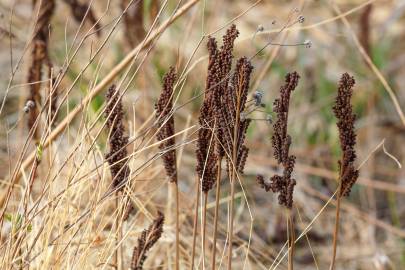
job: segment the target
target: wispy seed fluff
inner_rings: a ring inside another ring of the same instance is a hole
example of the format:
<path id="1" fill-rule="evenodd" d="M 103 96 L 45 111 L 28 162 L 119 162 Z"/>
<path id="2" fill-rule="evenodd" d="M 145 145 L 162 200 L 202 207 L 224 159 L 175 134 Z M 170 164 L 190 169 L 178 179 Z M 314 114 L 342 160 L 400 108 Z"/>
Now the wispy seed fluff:
<path id="1" fill-rule="evenodd" d="M 354 168 L 354 162 L 356 158 L 355 148 L 356 140 L 356 136 L 354 124 L 356 116 L 353 112 L 351 102 L 355 81 L 353 77 L 346 73 L 344 73 L 341 78 L 339 83 L 338 92 L 333 110 L 335 115 L 338 120 L 337 124 L 339 131 L 339 136 L 342 153 L 342 157 L 339 163 L 341 190 L 339 196 L 349 196 L 352 187 L 356 181 L 359 175 L 359 171 Z"/>
<path id="2" fill-rule="evenodd" d="M 105 158 L 109 164 L 111 173 L 113 180 L 113 187 L 116 188 L 122 189 L 128 177 L 130 171 L 127 162 L 127 152 L 126 147 L 128 143 L 128 137 L 124 135 L 125 131 L 123 122 L 124 114 L 122 103 L 120 97 L 120 92 L 116 89 L 115 84 L 108 89 L 106 96 L 107 105 L 105 111 L 105 115 L 107 119 L 106 125 L 109 130 L 109 140 L 110 152 L 106 154 Z"/>
<path id="3" fill-rule="evenodd" d="M 175 132 L 173 112 L 173 92 L 174 84 L 176 80 L 177 76 L 174 67 L 171 67 L 168 72 L 163 79 L 163 86 L 161 94 L 158 101 L 155 105 L 158 132 L 156 134 L 158 141 L 161 141 L 159 148 L 162 152 L 162 157 L 167 176 L 169 177 L 169 181 L 176 183 L 177 181 L 176 155 L 175 144 L 175 140 L 174 136 Z"/>
<path id="4" fill-rule="evenodd" d="M 300 78 L 297 72 L 293 72 L 286 75 L 285 85 L 280 88 L 280 98 L 276 99 L 274 103 L 274 110 L 277 115 L 277 120 L 273 125 L 274 133 L 272 137 L 272 144 L 274 151 L 274 156 L 278 163 L 283 165 L 283 175 L 275 175 L 270 178 L 270 183 L 266 183 L 263 176 L 259 175 L 258 174 L 257 181 L 261 187 L 268 191 L 270 190 L 275 193 L 279 192 L 278 199 L 280 205 L 284 205 L 288 208 L 292 208 L 293 202 L 293 191 L 297 181 L 291 177 L 294 168 L 296 156 L 292 155 L 289 155 L 289 150 L 291 143 L 291 137 L 287 133 L 287 128 L 289 107 L 291 92 L 294 91 Z"/>
<path id="5" fill-rule="evenodd" d="M 159 239 L 163 232 L 164 219 L 164 215 L 160 212 L 158 212 L 158 216 L 149 227 L 149 228 L 144 230 L 138 239 L 138 243 L 136 247 L 134 247 L 131 263 L 131 270 L 143 270 L 143 265 L 147 257 L 148 252 Z"/>

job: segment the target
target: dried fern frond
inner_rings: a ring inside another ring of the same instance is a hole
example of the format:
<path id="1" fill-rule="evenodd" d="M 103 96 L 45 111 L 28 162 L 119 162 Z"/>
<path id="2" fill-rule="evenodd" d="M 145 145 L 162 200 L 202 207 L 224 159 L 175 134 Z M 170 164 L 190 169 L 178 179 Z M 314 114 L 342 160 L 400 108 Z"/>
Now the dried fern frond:
<path id="1" fill-rule="evenodd" d="M 163 152 L 162 157 L 164 164 L 167 176 L 169 177 L 169 181 L 176 183 L 177 181 L 176 154 L 176 150 L 174 149 L 175 143 L 175 139 L 173 136 L 175 133 L 174 121 L 173 112 L 173 89 L 177 76 L 174 67 L 171 67 L 168 72 L 163 79 L 163 86 L 161 94 L 158 101 L 155 105 L 156 115 L 158 126 L 158 131 L 156 135 L 158 140 L 158 141 L 162 141 L 159 147 Z"/>
<path id="2" fill-rule="evenodd" d="M 160 212 L 158 212 L 158 216 L 149 227 L 149 228 L 144 230 L 138 239 L 138 243 L 136 247 L 134 247 L 131 263 L 131 270 L 142 270 L 144 262 L 147 258 L 147 254 L 150 249 L 154 246 L 161 236 L 163 232 L 164 219 L 164 215 Z"/>
<path id="3" fill-rule="evenodd" d="M 217 51 L 215 38 L 209 38 L 208 44 L 209 56 L 208 70 L 206 82 L 206 86 L 203 104 L 200 109 L 200 114 L 198 120 L 200 127 L 198 131 L 198 135 L 196 153 L 197 163 L 196 170 L 202 182 L 202 190 L 206 193 L 213 187 L 216 177 L 217 154 L 215 150 L 216 146 L 216 141 L 214 134 L 216 131 L 216 126 L 214 104 L 214 98 L 213 89 L 211 89 L 213 83 L 212 79 L 215 74 L 215 68 L 214 64 Z"/>
<path id="4" fill-rule="evenodd" d="M 278 198 L 280 205 L 284 205 L 288 208 L 292 208 L 293 202 L 293 191 L 297 181 L 291 177 L 294 168 L 296 156 L 292 155 L 289 155 L 289 151 L 291 143 L 291 137 L 288 135 L 287 130 L 289 107 L 291 94 L 297 86 L 300 77 L 297 72 L 295 72 L 286 74 L 285 85 L 280 88 L 280 97 L 274 101 L 274 110 L 277 115 L 277 120 L 273 125 L 274 133 L 272 137 L 272 144 L 274 151 L 274 156 L 278 163 L 283 165 L 283 175 L 275 175 L 270 178 L 270 183 L 266 183 L 263 176 L 259 175 L 257 177 L 258 184 L 267 191 L 270 190 L 275 193 L 279 193 Z"/>
<path id="5" fill-rule="evenodd" d="M 342 158 L 339 162 L 341 189 L 339 196 L 348 196 L 352 187 L 356 181 L 359 175 L 359 171 L 354 168 L 354 162 L 356 158 L 356 153 L 354 148 L 356 143 L 356 135 L 354 125 L 356 117 L 352 110 L 351 99 L 353 92 L 353 88 L 355 81 L 353 77 L 346 73 L 344 73 L 341 78 L 338 89 L 338 93 L 333 110 L 335 115 L 338 120 L 337 124 L 339 131 L 339 136 L 342 153 Z"/>
<path id="6" fill-rule="evenodd" d="M 128 138 L 125 134 L 125 130 L 123 122 L 124 113 L 119 91 L 116 89 L 115 84 L 108 89 L 106 96 L 107 104 L 105 112 L 105 115 L 107 119 L 106 125 L 110 132 L 109 140 L 110 152 L 106 154 L 105 158 L 109 164 L 111 173 L 113 180 L 113 188 L 120 186 L 120 190 L 122 188 L 121 184 L 127 180 L 130 171 L 127 162 L 127 152 L 126 147 L 128 143 Z"/>

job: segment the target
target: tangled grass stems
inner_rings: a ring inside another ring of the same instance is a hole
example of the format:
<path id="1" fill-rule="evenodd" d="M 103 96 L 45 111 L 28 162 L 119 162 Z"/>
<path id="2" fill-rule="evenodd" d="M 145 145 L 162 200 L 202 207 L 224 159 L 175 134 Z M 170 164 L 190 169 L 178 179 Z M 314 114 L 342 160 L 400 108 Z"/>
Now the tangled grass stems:
<path id="1" fill-rule="evenodd" d="M 165 31 L 171 24 L 196 4 L 200 0 L 191 0 L 176 10 L 171 17 L 161 24 L 159 28 L 154 31 L 150 30 L 143 42 L 136 47 L 110 72 L 106 76 L 103 80 L 98 83 L 88 95 L 81 101 L 80 105 L 75 107 L 47 136 L 42 144 L 44 149 L 48 147 L 53 141 L 57 139 L 64 130 L 92 99 L 110 83 L 126 67 L 133 64 L 133 60 L 137 57 L 141 50 L 144 50 L 151 42 L 159 37 L 161 33 Z M 0 197 L 0 204 L 3 208 L 0 218 L 1 224 L 4 219 L 3 219 L 12 190 L 12 187 L 20 182 L 21 175 L 21 171 L 30 166 L 35 159 L 35 150 L 24 159 L 23 154 L 28 150 L 24 146 L 24 150 L 20 156 L 16 166 L 11 175 L 9 188 L 3 192 Z M 104 46 L 108 38 L 107 38 L 93 55 L 92 60 L 96 57 Z M 66 97 L 73 88 L 73 85 L 65 95 L 58 108 L 59 109 Z M 77 76 L 74 83 L 76 83 L 81 76 Z M 112 29 L 107 36 L 110 37 L 113 31 Z M 114 29 L 119 22 L 118 20 L 114 25 Z M 3 101 L 1 109 L 5 108 Z M 58 85 L 58 81 L 55 86 L 56 88 Z M 74 54 L 77 54 L 78 48 Z"/>

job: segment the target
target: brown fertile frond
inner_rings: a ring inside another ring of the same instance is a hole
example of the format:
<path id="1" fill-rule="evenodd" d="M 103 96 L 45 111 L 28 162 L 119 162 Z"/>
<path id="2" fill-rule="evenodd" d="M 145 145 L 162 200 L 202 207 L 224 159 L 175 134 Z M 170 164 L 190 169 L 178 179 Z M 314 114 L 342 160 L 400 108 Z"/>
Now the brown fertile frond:
<path id="1" fill-rule="evenodd" d="M 272 143 L 274 150 L 274 156 L 279 164 L 287 161 L 288 157 L 288 153 L 291 142 L 291 137 L 287 133 L 287 128 L 289 105 L 291 92 L 295 89 L 298 83 L 299 77 L 298 73 L 294 72 L 292 73 L 288 73 L 286 77 L 285 85 L 281 87 L 280 92 L 280 98 L 275 100 L 274 105 L 274 111 L 277 115 L 277 121 L 273 124 L 274 132 L 272 139 Z"/>
<path id="2" fill-rule="evenodd" d="M 33 102 L 34 106 L 29 110 L 28 127 L 31 130 L 34 126 L 39 114 L 39 107 L 41 103 L 41 93 L 40 93 L 42 74 L 42 69 L 44 62 L 48 63 L 48 67 L 52 65 L 48 55 L 48 47 L 49 31 L 50 21 L 55 9 L 55 4 L 54 0 L 48 1 L 40 1 L 39 12 L 35 26 L 33 39 L 32 43 L 31 62 L 28 74 L 28 81 L 30 92 L 27 101 Z M 33 134 L 33 138 L 38 138 L 36 127 Z"/>
<path id="3" fill-rule="evenodd" d="M 119 186 L 127 180 L 130 170 L 127 164 L 127 152 L 126 147 L 128 143 L 128 137 L 124 135 L 125 131 L 124 125 L 123 123 L 124 113 L 120 95 L 120 92 L 116 89 L 115 84 L 108 89 L 106 96 L 107 104 L 105 111 L 105 115 L 107 119 L 106 125 L 110 132 L 109 140 L 110 152 L 106 154 L 105 158 L 109 164 L 111 173 L 113 180 L 113 188 L 120 186 L 120 190 L 125 185 Z"/>
<path id="4" fill-rule="evenodd" d="M 158 140 L 158 141 L 162 141 L 158 148 L 163 151 L 162 157 L 164 164 L 166 172 L 170 182 L 177 182 L 176 154 L 176 150 L 174 148 L 175 143 L 175 139 L 173 136 L 175 133 L 174 121 L 173 112 L 173 96 L 174 84 L 176 80 L 177 76 L 174 67 L 171 67 L 168 72 L 163 79 L 163 86 L 161 94 L 158 101 L 155 105 L 157 123 L 159 129 L 156 135 Z"/>
<path id="5" fill-rule="evenodd" d="M 224 156 L 224 150 L 223 148 L 225 141 L 224 135 L 226 130 L 222 129 L 225 124 L 226 126 L 223 110 L 222 98 L 228 86 L 230 79 L 230 75 L 232 67 L 233 53 L 234 42 L 239 33 L 235 25 L 232 25 L 223 37 L 223 44 L 220 50 L 218 50 L 216 40 L 210 36 L 208 43 L 209 57 L 209 70 L 207 78 L 207 91 L 212 91 L 216 123 L 218 123 L 218 127 L 216 130 L 216 136 L 219 140 L 216 146 L 218 156 L 220 157 Z"/>
<path id="6" fill-rule="evenodd" d="M 144 0 L 137 1 L 133 1 L 129 0 L 121 0 L 121 8 L 123 11 L 128 7 L 127 11 L 124 14 L 125 36 L 130 46 L 133 47 L 138 43 L 145 37 L 146 33 L 144 26 Z"/>
<path id="7" fill-rule="evenodd" d="M 286 74 L 285 84 L 280 89 L 280 98 L 276 99 L 274 103 L 274 110 L 277 115 L 277 120 L 273 125 L 274 133 L 272 137 L 272 144 L 274 151 L 274 156 L 278 163 L 283 165 L 283 175 L 275 175 L 270 178 L 270 183 L 265 183 L 263 176 L 257 176 L 257 183 L 268 192 L 270 190 L 275 193 L 279 192 L 278 199 L 280 205 L 284 205 L 288 208 L 292 208 L 293 202 L 293 191 L 296 184 L 296 180 L 291 178 L 291 175 L 293 171 L 296 157 L 293 155 L 289 155 L 289 150 L 291 143 L 291 137 L 287 133 L 288 115 L 291 92 L 294 91 L 300 78 L 297 72 L 295 72 Z"/>
<path id="8" fill-rule="evenodd" d="M 247 157 L 248 151 L 246 147 L 243 147 L 245 136 L 250 120 L 241 118 L 241 114 L 244 110 L 249 87 L 251 73 L 253 69 L 252 65 L 245 57 L 238 60 L 233 74 L 231 74 L 234 42 L 239 33 L 234 24 L 227 31 L 223 38 L 223 44 L 219 50 L 217 44 L 214 38 L 210 37 L 208 41 L 209 61 L 206 88 L 206 94 L 211 99 L 211 103 L 213 118 L 211 121 L 217 124 L 215 131 L 217 140 L 216 145 L 217 158 L 223 157 L 226 151 L 228 153 L 227 160 L 228 167 L 230 162 L 229 158 L 233 155 L 233 145 L 236 144 L 235 148 L 237 157 L 235 167 L 238 171 L 242 172 Z M 236 131 L 237 135 L 236 142 L 234 136 Z"/>
<path id="9" fill-rule="evenodd" d="M 250 77 L 253 70 L 253 67 L 248 59 L 244 57 L 238 60 L 231 81 L 222 98 L 222 111 L 225 121 L 221 127 L 224 131 L 223 135 L 225 140 L 223 146 L 228 154 L 233 152 L 235 148 L 237 159 L 235 160 L 236 164 L 233 164 L 238 171 L 243 173 L 243 167 L 247 157 L 248 151 L 247 147 L 244 144 L 248 127 L 251 122 L 249 118 L 242 117 L 245 108 L 245 104 L 247 99 L 250 82 Z M 236 142 L 234 137 L 235 133 L 237 135 Z M 236 145 L 234 149 L 234 144 Z M 230 165 L 228 161 L 228 166 Z"/>
<path id="10" fill-rule="evenodd" d="M 207 45 L 209 53 L 209 59 L 204 102 L 200 110 L 199 122 L 200 126 L 199 134 L 197 144 L 197 171 L 202 181 L 202 191 L 207 192 L 214 186 L 216 174 L 217 159 L 224 157 L 225 151 L 230 155 L 226 156 L 228 167 L 230 162 L 230 156 L 233 156 L 232 152 L 236 151 L 235 167 L 239 172 L 243 172 L 243 168 L 246 162 L 248 150 L 244 143 L 245 136 L 250 120 L 239 118 L 244 109 L 248 93 L 251 72 L 253 68 L 249 61 L 245 58 L 239 59 L 232 76 L 231 72 L 233 57 L 233 50 L 234 42 L 239 33 L 234 24 L 227 31 L 223 38 L 223 45 L 218 50 L 216 39 L 209 37 Z M 234 136 L 236 131 L 237 134 L 236 141 Z M 216 143 L 211 145 L 212 142 Z M 236 144 L 235 148 L 232 147 Z"/>
<path id="11" fill-rule="evenodd" d="M 159 239 L 163 232 L 164 219 L 164 215 L 160 212 L 158 212 L 158 216 L 149 227 L 149 228 L 144 230 L 138 239 L 138 243 L 136 247 L 134 247 L 133 254 L 131 262 L 131 270 L 142 270 L 144 262 L 147 258 L 147 253 Z"/>
<path id="12" fill-rule="evenodd" d="M 91 25 L 94 25 L 96 31 L 102 29 L 96 17 L 92 8 L 86 3 L 81 3 L 77 0 L 63 0 L 65 3 L 69 5 L 73 16 L 76 21 L 76 22 L 80 24 L 83 20 L 88 20 Z M 97 35 L 100 36 L 102 32 L 98 31 L 97 31 Z"/>
<path id="13" fill-rule="evenodd" d="M 350 194 L 351 188 L 356 181 L 359 175 L 359 171 L 354 168 L 354 162 L 356 158 L 356 153 L 354 148 L 356 143 L 356 135 L 354 125 L 356 117 L 352 110 L 351 99 L 353 92 L 353 88 L 355 81 L 353 77 L 346 73 L 344 73 L 341 78 L 338 89 L 338 93 L 336 98 L 336 102 L 333 109 L 335 115 L 338 120 L 337 124 L 339 131 L 339 136 L 342 153 L 342 158 L 339 162 L 341 189 L 339 196 L 347 196 Z"/>
<path id="14" fill-rule="evenodd" d="M 205 93 L 204 100 L 200 110 L 200 114 L 198 120 L 200 127 L 198 131 L 198 135 L 196 153 L 197 163 L 196 170 L 202 182 L 202 190 L 206 193 L 214 186 L 216 178 L 217 162 L 217 156 L 215 150 L 216 141 L 214 135 L 216 127 L 213 94 L 213 89 L 211 89 L 213 82 L 213 78 L 215 75 L 215 58 L 218 52 L 216 42 L 214 38 L 210 37 L 207 45 L 209 53 L 209 59 Z"/>

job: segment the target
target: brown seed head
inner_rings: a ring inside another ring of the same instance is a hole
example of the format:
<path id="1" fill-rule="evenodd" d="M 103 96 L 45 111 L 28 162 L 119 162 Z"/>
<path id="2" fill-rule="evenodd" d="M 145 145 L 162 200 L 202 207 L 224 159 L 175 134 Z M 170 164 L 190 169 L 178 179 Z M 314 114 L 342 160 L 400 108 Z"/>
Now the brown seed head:
<path id="1" fill-rule="evenodd" d="M 196 170 L 202 182 L 202 190 L 206 193 L 214 186 L 216 177 L 216 166 L 217 156 L 215 151 L 216 139 L 214 135 L 217 125 L 215 119 L 214 103 L 213 96 L 214 98 L 213 92 L 216 88 L 211 89 L 213 81 L 212 79 L 215 75 L 214 67 L 214 63 L 217 52 L 216 42 L 214 38 L 209 38 L 208 44 L 209 56 L 209 60 L 205 94 L 203 103 L 200 109 L 200 114 L 198 119 L 200 127 L 198 131 L 198 135 L 196 153 L 197 163 Z"/>
<path id="2" fill-rule="evenodd" d="M 288 208 L 292 208 L 293 202 L 293 190 L 297 180 L 291 178 L 295 163 L 296 156 L 289 155 L 289 150 L 291 143 L 291 137 L 287 133 L 287 128 L 289 107 L 291 92 L 294 91 L 298 83 L 299 78 L 300 78 L 297 72 L 287 74 L 284 86 L 281 87 L 280 92 L 280 98 L 276 99 L 274 103 L 274 110 L 277 115 L 277 120 L 273 125 L 274 133 L 272 137 L 272 144 L 274 151 L 274 156 L 278 163 L 283 165 L 283 175 L 275 175 L 270 178 L 270 183 L 265 183 L 262 176 L 257 178 L 259 185 L 267 191 L 271 190 L 275 193 L 279 193 L 278 198 L 280 205 L 284 205 Z"/>
<path id="3" fill-rule="evenodd" d="M 161 236 L 163 232 L 164 219 L 164 215 L 160 212 L 158 212 L 158 216 L 148 228 L 144 230 L 138 239 L 138 243 L 136 247 L 134 247 L 131 263 L 131 270 L 142 270 L 144 262 L 147 258 L 147 254 L 150 249 L 154 246 Z"/>
<path id="4" fill-rule="evenodd" d="M 107 104 L 105 111 L 105 115 L 107 119 L 106 125 L 110 133 L 109 140 L 110 152 L 106 154 L 105 158 L 109 164 L 111 173 L 113 180 L 113 188 L 119 187 L 119 190 L 123 188 L 130 172 L 127 162 L 127 152 L 126 147 L 128 144 L 128 137 L 124 135 L 125 131 L 123 122 L 124 114 L 123 107 L 121 101 L 120 92 L 116 89 L 115 84 L 108 89 L 106 96 Z"/>
<path id="5" fill-rule="evenodd" d="M 171 67 L 168 73 L 164 76 L 163 81 L 163 88 L 160 96 L 158 101 L 155 105 L 157 123 L 159 129 L 156 135 L 158 140 L 163 142 L 159 146 L 163 153 L 162 157 L 164 164 L 165 169 L 170 182 L 177 182 L 176 156 L 175 143 L 175 139 L 173 136 L 175 133 L 174 121 L 173 112 L 173 92 L 174 84 L 176 80 L 177 76 L 174 67 Z"/>
<path id="6" fill-rule="evenodd" d="M 338 89 L 338 92 L 335 105 L 334 104 L 333 110 L 335 115 L 338 120 L 337 124 L 339 132 L 339 138 L 342 151 L 342 157 L 339 162 L 341 187 L 341 192 L 340 196 L 348 196 L 351 189 L 358 177 L 359 173 L 354 167 L 354 162 L 356 158 L 356 153 L 354 148 L 356 143 L 356 136 L 354 124 L 356 116 L 353 112 L 351 102 L 355 81 L 353 77 L 346 73 L 344 73 L 341 78 Z"/>

